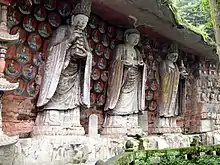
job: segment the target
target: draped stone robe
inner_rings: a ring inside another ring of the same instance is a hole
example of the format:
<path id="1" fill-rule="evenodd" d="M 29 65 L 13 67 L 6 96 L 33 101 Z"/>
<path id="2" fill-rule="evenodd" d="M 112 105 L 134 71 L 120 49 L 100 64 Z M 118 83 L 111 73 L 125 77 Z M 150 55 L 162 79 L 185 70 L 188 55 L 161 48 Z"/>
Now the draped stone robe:
<path id="1" fill-rule="evenodd" d="M 185 98 L 186 92 L 185 83 L 185 79 L 181 79 L 181 76 L 177 65 L 176 64 L 172 65 L 174 66 L 174 68 L 170 67 L 167 60 L 166 62 L 166 60 L 161 63 L 160 68 L 160 91 L 159 110 L 159 116 L 162 117 L 168 118 L 177 116 L 185 112 Z"/>
<path id="2" fill-rule="evenodd" d="M 86 39 L 84 34 L 81 39 L 85 48 L 88 52 L 85 53 L 85 57 L 81 57 L 77 56 L 70 47 L 75 44 L 68 43 L 67 38 L 71 35 L 73 30 L 68 26 L 61 26 L 53 35 L 51 39 L 47 54 L 48 56 L 43 80 L 42 82 L 41 89 L 37 104 L 38 107 L 42 107 L 41 110 L 47 109 L 48 110 L 64 110 L 73 109 L 82 105 L 90 107 L 90 78 L 92 66 L 92 55 Z M 85 64 L 82 72 L 81 65 L 85 58 Z"/>
<path id="3" fill-rule="evenodd" d="M 130 61 L 129 60 L 127 52 L 128 51 L 126 45 L 118 45 L 113 56 L 114 59 L 113 59 L 110 70 L 110 74 L 108 83 L 107 98 L 104 110 L 109 114 L 116 115 L 126 115 L 138 113 L 138 111 L 141 111 L 145 109 L 145 68 L 145 64 L 142 66 L 137 66 L 133 67 L 125 66 L 124 61 L 126 60 Z M 143 62 L 140 52 L 136 49 L 135 48 L 136 56 L 136 62 Z"/>

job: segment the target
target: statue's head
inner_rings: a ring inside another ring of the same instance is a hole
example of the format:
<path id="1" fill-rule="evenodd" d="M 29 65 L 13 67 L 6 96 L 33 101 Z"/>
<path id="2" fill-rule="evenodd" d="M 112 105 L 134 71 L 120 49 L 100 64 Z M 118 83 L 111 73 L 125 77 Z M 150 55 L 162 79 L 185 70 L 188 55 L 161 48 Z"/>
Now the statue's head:
<path id="1" fill-rule="evenodd" d="M 75 28 L 81 30 L 85 29 L 86 26 L 88 22 L 89 18 L 85 15 L 81 14 L 77 14 L 75 17 L 73 14 L 71 21 L 71 25 Z"/>
<path id="2" fill-rule="evenodd" d="M 140 34 L 138 30 L 136 29 L 129 29 L 125 31 L 125 42 L 132 46 L 135 46 L 139 43 L 140 39 Z"/>
<path id="3" fill-rule="evenodd" d="M 170 46 L 169 50 L 168 51 L 167 59 L 173 62 L 176 62 L 178 58 L 179 55 L 178 54 L 179 49 L 178 51 L 178 45 L 176 43 L 172 43 Z"/>
<path id="4" fill-rule="evenodd" d="M 167 56 L 167 59 L 173 62 L 176 62 L 178 58 L 178 53 L 174 52 L 173 53 L 169 53 Z"/>
<path id="5" fill-rule="evenodd" d="M 82 30 L 85 29 L 86 26 L 88 22 L 90 16 L 91 10 L 92 0 L 81 0 L 81 2 L 76 5 L 74 9 L 73 14 L 71 21 L 71 25 L 78 29 Z"/>

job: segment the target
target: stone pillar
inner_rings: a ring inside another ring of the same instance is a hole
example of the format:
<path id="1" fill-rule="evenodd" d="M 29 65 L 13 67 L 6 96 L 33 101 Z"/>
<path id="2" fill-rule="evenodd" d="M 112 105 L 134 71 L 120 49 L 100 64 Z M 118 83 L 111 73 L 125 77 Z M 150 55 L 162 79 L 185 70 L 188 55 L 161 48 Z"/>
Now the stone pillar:
<path id="1" fill-rule="evenodd" d="M 8 81 L 6 79 L 4 75 L 5 61 L 6 52 L 7 52 L 8 43 L 14 42 L 18 40 L 19 38 L 19 34 L 14 35 L 10 35 L 8 31 L 7 24 L 7 7 L 3 5 L 0 5 L 0 146 L 4 146 L 14 144 L 17 142 L 19 137 L 17 136 L 10 137 L 4 134 L 2 130 L 2 108 L 1 99 L 5 91 L 10 91 L 15 89 L 18 88 L 19 84 L 20 83 L 11 83 Z"/>

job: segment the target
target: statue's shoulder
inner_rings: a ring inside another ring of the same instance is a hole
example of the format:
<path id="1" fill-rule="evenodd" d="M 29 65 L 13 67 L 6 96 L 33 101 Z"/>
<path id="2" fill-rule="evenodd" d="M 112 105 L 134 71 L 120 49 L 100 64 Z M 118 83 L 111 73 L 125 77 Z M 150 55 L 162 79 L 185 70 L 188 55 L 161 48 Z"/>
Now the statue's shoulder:
<path id="1" fill-rule="evenodd" d="M 69 30 L 70 32 L 69 28 L 70 30 L 69 26 L 65 25 L 60 26 L 58 29 L 57 27 L 56 34 L 59 34 L 64 33 L 64 34 L 68 32 Z"/>
<path id="2" fill-rule="evenodd" d="M 119 44 L 116 46 L 116 50 L 122 50 L 126 48 L 124 44 Z"/>

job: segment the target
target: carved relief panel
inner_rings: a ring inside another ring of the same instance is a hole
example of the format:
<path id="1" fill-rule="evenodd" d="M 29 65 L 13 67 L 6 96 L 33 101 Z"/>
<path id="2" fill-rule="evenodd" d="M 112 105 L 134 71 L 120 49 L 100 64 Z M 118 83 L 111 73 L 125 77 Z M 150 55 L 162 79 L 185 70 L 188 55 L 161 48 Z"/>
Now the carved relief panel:
<path id="1" fill-rule="evenodd" d="M 20 84 L 19 88 L 15 92 L 15 94 L 27 97 L 35 97 L 39 92 L 41 81 L 44 71 L 44 67 L 47 57 L 46 53 L 50 37 L 55 29 L 63 24 L 70 24 L 70 16 L 75 5 L 67 2 L 45 1 L 44 2 L 38 1 L 33 1 L 33 5 L 31 6 L 23 1 L 16 1 L 8 10 L 8 25 L 10 28 L 10 33 L 13 34 L 20 33 L 20 42 L 10 46 L 8 50 L 6 67 L 5 72 L 8 78 L 12 81 L 19 80 Z M 93 56 L 93 67 L 91 79 L 91 96 L 92 106 L 101 107 L 105 104 L 106 91 L 108 76 L 108 69 L 111 59 L 112 50 L 116 47 L 117 44 L 123 41 L 124 30 L 113 26 L 95 15 L 91 15 L 88 25 L 85 32 L 89 41 Z"/>

